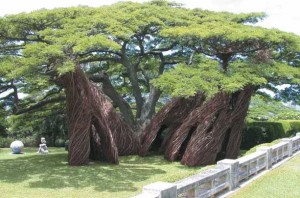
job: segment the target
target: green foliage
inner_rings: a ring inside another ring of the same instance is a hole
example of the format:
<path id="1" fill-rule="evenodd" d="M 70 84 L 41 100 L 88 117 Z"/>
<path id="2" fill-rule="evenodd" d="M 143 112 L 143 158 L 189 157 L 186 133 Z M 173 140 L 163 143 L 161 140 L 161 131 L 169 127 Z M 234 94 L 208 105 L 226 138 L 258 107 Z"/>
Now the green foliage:
<path id="1" fill-rule="evenodd" d="M 181 65 L 177 66 L 173 69 L 165 73 L 158 78 L 153 80 L 152 83 L 156 86 L 173 96 L 191 96 L 199 91 L 203 92 L 209 97 L 221 91 L 232 93 L 242 89 L 245 85 L 252 85 L 256 86 L 259 85 L 264 84 L 268 81 L 266 79 L 260 76 L 258 68 L 262 66 L 253 64 L 251 66 L 244 62 L 239 61 L 232 63 L 230 70 L 225 74 L 218 62 L 205 58 L 196 65 Z"/>
<path id="2" fill-rule="evenodd" d="M 293 84 L 289 86 L 282 90 L 276 90 L 276 92 L 277 92 L 275 97 L 277 100 L 281 100 L 285 102 L 291 102 L 291 103 L 296 105 L 300 105 L 300 85 L 298 84 Z"/>
<path id="3" fill-rule="evenodd" d="M 298 110 L 294 111 L 292 111 L 282 112 L 275 116 L 274 120 L 300 120 L 300 111 Z"/>
<path id="4" fill-rule="evenodd" d="M 173 96 L 189 96 L 193 95 L 200 90 L 207 92 L 211 92 L 213 95 L 219 91 L 217 87 L 219 81 L 221 81 L 225 76 L 219 69 L 218 63 L 216 61 L 206 60 L 206 63 L 195 66 L 181 65 L 177 66 L 175 69 L 169 71 L 164 74 L 159 78 L 152 81 L 153 84 Z"/>
<path id="5" fill-rule="evenodd" d="M 57 70 L 60 75 L 62 75 L 66 73 L 74 71 L 75 67 L 75 65 L 73 61 L 65 61 L 62 66 L 63 67 L 58 67 Z"/>
<path id="6" fill-rule="evenodd" d="M 37 147 L 39 142 L 39 141 L 36 137 L 32 136 L 31 137 L 27 137 L 15 139 L 16 138 L 6 137 L 0 137 L 0 148 L 9 148 L 11 143 L 16 140 L 18 140 L 22 141 L 25 147 Z"/>
<path id="7" fill-rule="evenodd" d="M 0 137 L 0 148 L 9 148 L 11 143 L 15 140 L 14 138 Z"/>
<path id="8" fill-rule="evenodd" d="M 65 147 L 65 145 L 66 141 L 63 139 L 56 139 L 55 141 L 55 145 L 54 143 L 55 147 Z"/>
<path id="9" fill-rule="evenodd" d="M 259 144 L 265 143 L 272 142 L 272 141 L 280 138 L 289 137 L 296 134 L 300 129 L 300 121 L 294 120 L 283 120 L 285 121 L 267 122 L 248 122 L 243 132 L 241 147 L 241 149 L 249 149 Z"/>
<path id="10" fill-rule="evenodd" d="M 36 67 L 40 65 L 54 64 L 54 65 L 60 75 L 70 71 L 75 68 L 69 61 L 80 60 L 83 53 L 86 57 L 95 56 L 95 52 L 99 57 L 103 57 L 111 56 L 111 53 L 106 55 L 105 52 L 117 52 L 121 49 L 123 41 L 129 42 L 133 49 L 140 45 L 136 39 L 142 39 L 143 44 L 152 43 L 151 39 L 144 39 L 150 36 L 155 39 L 158 38 L 161 31 L 163 36 L 172 37 L 167 31 L 174 32 L 176 37 L 181 36 L 188 36 L 194 32 L 208 35 L 200 35 L 199 39 L 201 40 L 207 37 L 217 37 L 226 35 L 228 40 L 231 34 L 239 42 L 245 40 L 241 35 L 244 32 L 244 35 L 265 39 L 265 30 L 242 25 L 241 23 L 250 22 L 255 22 L 264 16 L 260 13 L 244 14 L 237 15 L 228 13 L 218 13 L 207 11 L 185 9 L 176 4 L 165 1 L 154 1 L 146 4 L 130 3 L 121 3 L 96 9 L 92 8 L 77 8 L 46 10 L 37 11 L 27 14 L 23 14 L 13 15 L 2 19 L 3 27 L 2 32 L 9 37 L 19 38 L 25 41 L 22 52 L 26 61 L 22 61 L 19 71 L 11 72 L 24 75 L 32 70 L 37 71 Z M 145 49 L 152 49 L 151 45 L 145 45 Z M 240 31 L 241 27 L 251 32 Z M 229 21 L 225 26 L 224 21 Z M 26 42 L 28 40 L 34 42 Z"/>
<path id="11" fill-rule="evenodd" d="M 5 115 L 6 117 L 6 112 L 5 110 L 1 108 L 0 111 L 0 137 L 5 137 L 6 135 L 7 121 Z M 3 104 L 0 103 L 0 108 Z"/>
<path id="12" fill-rule="evenodd" d="M 283 105 L 282 102 L 274 100 L 263 96 L 257 95 L 253 97 L 252 97 L 247 117 L 247 120 L 252 121 L 267 120 L 271 121 L 282 120 L 300 120 L 300 111 Z"/>
<path id="13" fill-rule="evenodd" d="M 36 111 L 30 111 L 30 112 L 18 115 L 12 115 L 7 118 L 8 126 L 7 133 L 8 137 L 11 137 L 17 139 L 22 139 L 31 138 L 35 139 L 35 142 L 39 142 L 41 137 L 45 137 L 49 146 L 55 145 L 56 139 L 66 139 L 67 133 L 67 129 L 64 114 L 64 110 L 63 103 L 50 103 L 41 108 Z"/>

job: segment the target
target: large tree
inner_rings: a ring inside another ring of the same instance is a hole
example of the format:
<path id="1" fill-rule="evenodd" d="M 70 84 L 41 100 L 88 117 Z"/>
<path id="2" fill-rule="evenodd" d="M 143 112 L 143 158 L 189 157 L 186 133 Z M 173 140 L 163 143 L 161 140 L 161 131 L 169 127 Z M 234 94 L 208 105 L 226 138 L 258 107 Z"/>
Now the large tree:
<path id="1" fill-rule="evenodd" d="M 177 67 L 153 82 L 159 87 L 175 96 L 191 97 L 196 99 L 185 99 L 184 103 L 179 103 L 181 109 L 171 103 L 152 122 L 142 141 L 143 146 L 142 154 L 147 150 L 160 132 L 161 128 L 169 128 L 162 145 L 161 150 L 167 159 L 173 160 L 180 158 L 182 163 L 192 166 L 197 165 L 204 165 L 214 163 L 217 159 L 228 158 L 237 158 L 241 141 L 241 133 L 251 97 L 258 87 L 268 82 L 277 82 L 284 79 L 292 83 L 299 81 L 299 70 L 289 65 L 286 60 L 277 58 L 285 51 L 296 52 L 299 48 L 299 38 L 294 35 L 281 32 L 277 30 L 270 30 L 236 23 L 204 22 L 204 23 L 186 27 L 173 28 L 163 31 L 163 35 L 176 39 L 191 50 L 195 54 L 204 54 L 205 58 L 191 62 Z M 171 120 L 163 114 L 171 112 L 174 107 L 177 113 L 182 115 Z M 183 104 L 191 103 L 193 108 L 186 111 Z M 215 61 L 207 63 L 206 56 Z M 194 100 L 202 102 L 195 103 Z"/>
<path id="2" fill-rule="evenodd" d="M 219 157 L 235 157 L 238 151 L 242 124 L 248 108 L 247 104 L 255 87 L 268 81 L 264 75 L 276 68 L 275 72 L 287 67 L 269 63 L 269 52 L 277 54 L 287 50 L 286 46 L 290 46 L 292 52 L 295 41 L 292 35 L 250 26 L 243 24 L 255 22 L 261 18 L 262 14 L 244 14 L 216 13 L 197 9 L 193 10 L 181 8 L 179 4 L 162 1 L 154 1 L 145 4 L 131 3 L 123 3 L 97 8 L 74 8 L 36 11 L 31 13 L 3 17 L 0 21 L 1 25 L 0 33 L 2 49 L 9 63 L 2 61 L 1 65 L 10 65 L 10 73 L 4 77 L 48 84 L 42 88 L 43 93 L 51 86 L 61 87 L 65 90 L 67 120 L 70 140 L 69 161 L 71 165 L 87 164 L 90 159 L 103 159 L 117 164 L 119 154 L 123 155 L 137 153 L 144 155 L 153 147 L 159 147 L 169 160 L 182 159 L 183 164 L 192 165 L 212 163 Z M 177 97 L 163 108 L 154 117 L 159 98 L 170 98 L 171 95 Z M 151 82 L 171 68 L 176 68 L 158 79 Z M 161 134 L 165 134 L 161 141 Z"/>

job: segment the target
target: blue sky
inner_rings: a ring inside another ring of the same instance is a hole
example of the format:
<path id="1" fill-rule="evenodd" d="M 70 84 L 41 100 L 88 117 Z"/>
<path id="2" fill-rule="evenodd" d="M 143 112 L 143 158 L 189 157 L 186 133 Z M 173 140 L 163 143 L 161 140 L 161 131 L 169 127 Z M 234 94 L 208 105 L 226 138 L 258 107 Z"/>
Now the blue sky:
<path id="1" fill-rule="evenodd" d="M 296 0 L 226 0 L 176 0 L 177 2 L 184 3 L 187 7 L 194 8 L 196 7 L 210 10 L 219 11 L 227 11 L 236 13 L 247 12 L 264 12 L 269 16 L 264 21 L 259 23 L 259 25 L 269 28 L 277 28 L 288 32 L 292 32 L 296 34 L 300 35 L 300 26 L 298 25 L 300 21 L 300 1 Z M 7 14 L 13 14 L 21 12 L 27 12 L 43 8 L 67 7 L 72 6 L 82 5 L 95 6 L 108 5 L 119 1 L 117 0 L 0 0 L 0 16 Z M 138 2 L 143 2 L 146 0 L 132 0 Z"/>

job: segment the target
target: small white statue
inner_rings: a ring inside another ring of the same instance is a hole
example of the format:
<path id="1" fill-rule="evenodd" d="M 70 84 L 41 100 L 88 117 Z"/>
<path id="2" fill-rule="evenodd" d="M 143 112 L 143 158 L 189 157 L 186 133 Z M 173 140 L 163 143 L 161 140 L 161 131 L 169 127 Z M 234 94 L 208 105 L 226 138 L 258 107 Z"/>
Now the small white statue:
<path id="1" fill-rule="evenodd" d="M 48 154 L 48 149 L 46 143 L 46 141 L 44 137 L 42 137 L 41 140 L 41 144 L 39 144 L 39 151 L 38 149 L 37 153 L 44 154 Z"/>

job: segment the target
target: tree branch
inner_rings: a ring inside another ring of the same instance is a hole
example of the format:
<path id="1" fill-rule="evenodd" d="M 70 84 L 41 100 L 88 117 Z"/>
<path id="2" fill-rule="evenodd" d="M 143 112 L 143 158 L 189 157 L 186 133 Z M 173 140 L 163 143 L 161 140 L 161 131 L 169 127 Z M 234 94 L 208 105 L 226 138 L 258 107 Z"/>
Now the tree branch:
<path id="1" fill-rule="evenodd" d="M 25 109 L 22 109 L 16 112 L 15 114 L 18 115 L 30 112 L 40 108 L 48 104 L 62 101 L 66 99 L 64 96 L 60 96 L 56 98 L 52 98 L 47 100 L 41 101 Z"/>
<path id="2" fill-rule="evenodd" d="M 105 53 L 114 54 L 120 56 L 122 56 L 122 54 L 116 51 L 108 50 L 91 50 L 87 51 L 83 53 L 78 53 L 77 55 L 81 57 L 84 56 L 85 56 L 92 53 Z"/>
<path id="3" fill-rule="evenodd" d="M 172 43 L 169 47 L 164 48 L 154 49 L 144 53 L 145 54 L 159 55 L 160 53 L 171 50 L 172 49 L 177 45 L 177 42 Z"/>
<path id="4" fill-rule="evenodd" d="M 98 61 L 110 61 L 118 63 L 121 63 L 121 59 L 119 58 L 107 57 L 94 56 L 86 58 L 80 60 L 79 63 L 86 63 Z"/>

